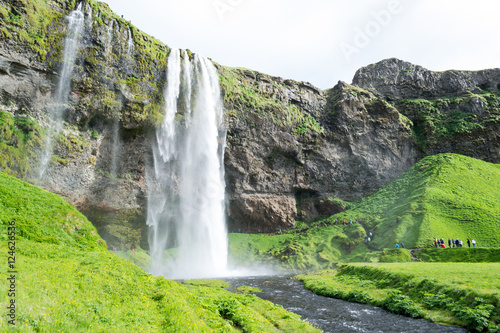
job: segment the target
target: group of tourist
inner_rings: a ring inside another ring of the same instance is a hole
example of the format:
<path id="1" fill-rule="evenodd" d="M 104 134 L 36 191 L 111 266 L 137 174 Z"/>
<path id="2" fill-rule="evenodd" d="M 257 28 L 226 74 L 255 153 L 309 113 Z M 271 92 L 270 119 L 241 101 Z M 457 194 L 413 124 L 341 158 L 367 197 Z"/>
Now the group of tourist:
<path id="1" fill-rule="evenodd" d="M 448 246 L 449 248 L 454 247 L 463 247 L 463 241 L 458 238 L 457 239 L 449 238 L 448 239 Z M 434 246 L 437 248 L 446 248 L 444 239 L 442 238 L 438 239 L 434 237 Z M 470 249 L 471 245 L 471 243 L 474 248 L 476 247 L 476 243 L 475 239 L 470 240 L 472 239 L 467 238 L 467 244 Z"/>

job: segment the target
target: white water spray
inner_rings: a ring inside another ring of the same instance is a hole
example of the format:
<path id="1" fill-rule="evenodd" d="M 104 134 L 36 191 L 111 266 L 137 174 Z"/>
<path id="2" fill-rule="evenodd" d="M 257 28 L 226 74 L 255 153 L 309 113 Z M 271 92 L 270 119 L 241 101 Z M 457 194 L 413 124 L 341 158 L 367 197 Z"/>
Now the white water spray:
<path id="1" fill-rule="evenodd" d="M 80 43 L 82 30 L 84 25 L 84 16 L 82 10 L 82 4 L 80 3 L 77 8 L 68 15 L 67 19 L 68 23 L 67 34 L 65 38 L 63 54 L 63 63 L 59 80 L 54 97 L 53 104 L 50 110 L 50 119 L 51 127 L 46 137 L 41 155 L 39 169 L 39 180 L 43 177 L 47 169 L 52 154 L 54 142 L 62 128 L 63 118 L 70 92 L 71 84 L 71 79 L 76 58 Z"/>
<path id="2" fill-rule="evenodd" d="M 147 224 L 151 231 L 149 241 L 152 260 L 151 273 L 164 275 L 170 278 L 186 278 L 222 276 L 226 273 L 227 255 L 227 232 L 225 224 L 224 207 L 225 185 L 224 180 L 223 156 L 225 141 L 225 130 L 222 129 L 223 111 L 217 72 L 212 63 L 207 59 L 195 55 L 192 64 L 186 52 L 181 53 L 173 50 L 168 59 L 165 117 L 152 144 L 154 164 L 147 169 L 149 189 Z"/>

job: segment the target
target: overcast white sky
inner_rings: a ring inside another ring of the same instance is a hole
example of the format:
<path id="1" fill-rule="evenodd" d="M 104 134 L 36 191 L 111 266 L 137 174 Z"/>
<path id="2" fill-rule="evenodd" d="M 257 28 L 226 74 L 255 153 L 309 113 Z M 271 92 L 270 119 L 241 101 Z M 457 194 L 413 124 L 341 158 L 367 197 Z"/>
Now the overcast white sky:
<path id="1" fill-rule="evenodd" d="M 211 58 L 222 65 L 249 68 L 273 75 L 300 81 L 307 81 L 323 89 L 333 87 L 339 79 L 350 83 L 357 68 L 394 56 L 433 70 L 460 69 L 474 70 L 500 67 L 500 45 L 498 41 L 500 0 L 354 0 L 203 0 L 105 0 L 114 12 L 129 20 L 137 27 L 173 48 L 187 49 Z"/>

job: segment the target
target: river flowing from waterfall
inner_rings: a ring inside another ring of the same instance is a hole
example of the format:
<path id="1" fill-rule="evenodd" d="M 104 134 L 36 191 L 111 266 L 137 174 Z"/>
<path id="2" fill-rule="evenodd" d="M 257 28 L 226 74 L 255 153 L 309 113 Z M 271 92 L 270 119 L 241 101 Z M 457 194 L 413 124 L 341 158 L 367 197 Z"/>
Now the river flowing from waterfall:
<path id="1" fill-rule="evenodd" d="M 256 293 L 257 296 L 283 306 L 287 310 L 301 315 L 303 320 L 306 320 L 326 332 L 406 332 L 417 333 L 431 332 L 435 333 L 448 332 L 467 332 L 467 330 L 457 327 L 434 324 L 423 319 L 416 319 L 394 314 L 373 306 L 348 302 L 342 300 L 319 296 L 304 288 L 302 282 L 285 275 L 245 277 L 231 278 L 223 278 L 223 280 L 231 284 L 229 290 L 234 291 L 242 285 L 263 289 L 262 293 Z"/>
<path id="2" fill-rule="evenodd" d="M 158 275 L 163 275 L 169 278 L 188 278 L 220 276 L 225 274 L 227 259 L 227 233 L 225 223 L 225 190 L 223 160 L 226 132 L 223 126 L 223 111 L 217 71 L 211 61 L 196 54 L 190 56 L 186 51 L 172 50 L 168 56 L 167 84 L 164 96 L 166 106 L 163 120 L 152 141 L 153 161 L 147 168 L 147 178 L 149 190 L 147 224 L 150 228 L 149 242 L 152 260 L 151 273 Z"/>

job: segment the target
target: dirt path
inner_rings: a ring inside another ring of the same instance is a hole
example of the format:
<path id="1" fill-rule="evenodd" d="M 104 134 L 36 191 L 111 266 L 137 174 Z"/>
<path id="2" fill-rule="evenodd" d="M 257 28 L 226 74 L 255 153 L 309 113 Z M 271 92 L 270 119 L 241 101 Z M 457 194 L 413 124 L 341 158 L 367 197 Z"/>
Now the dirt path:
<path id="1" fill-rule="evenodd" d="M 413 249 L 410 249 L 410 254 L 412 258 L 412 260 L 419 260 L 415 255 L 415 253 L 419 251 L 422 248 L 417 248 Z"/>

